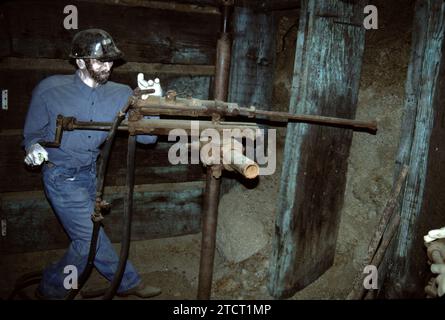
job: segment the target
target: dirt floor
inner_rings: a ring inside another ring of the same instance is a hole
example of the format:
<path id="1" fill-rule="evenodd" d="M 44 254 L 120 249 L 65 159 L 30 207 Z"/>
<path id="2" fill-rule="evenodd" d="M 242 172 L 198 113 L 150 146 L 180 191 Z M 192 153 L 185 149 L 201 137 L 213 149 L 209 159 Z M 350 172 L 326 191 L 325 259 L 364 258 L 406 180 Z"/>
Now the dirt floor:
<path id="1" fill-rule="evenodd" d="M 412 14 L 411 1 L 392 1 L 388 4 L 381 0 L 377 3 L 379 10 L 379 30 L 367 32 L 366 46 L 357 114 L 356 119 L 376 119 L 379 124 L 379 133 L 375 136 L 358 133 L 354 134 L 349 165 L 345 197 L 334 265 L 320 278 L 303 290 L 294 295 L 291 299 L 345 299 L 351 287 L 352 280 L 358 271 L 358 263 L 365 254 L 372 230 L 384 207 L 392 185 L 394 162 L 399 136 L 402 106 L 404 101 L 404 87 L 410 51 Z M 246 212 L 255 216 L 263 226 L 268 240 L 262 249 L 246 260 L 236 263 L 227 261 L 218 251 L 215 258 L 214 279 L 212 299 L 272 299 L 267 290 L 268 260 L 271 252 L 276 200 L 281 172 L 277 170 L 274 175 L 263 177 L 255 188 L 237 185 L 221 199 L 220 214 L 230 211 Z M 192 299 L 196 297 L 201 234 L 132 243 L 130 258 L 147 283 L 162 287 L 163 293 L 154 299 Z M 297 27 L 296 12 L 294 16 L 288 14 L 279 17 L 280 35 L 277 42 L 278 59 L 274 92 L 274 102 L 278 110 L 287 110 Z M 5 298 L 15 279 L 22 274 L 39 268 L 61 256 L 65 250 L 55 250 L 2 257 L 1 265 L 6 266 L 7 277 L 0 277 L 0 297 Z M 106 284 L 96 272 L 87 284 L 87 288 Z M 277 168 L 280 168 L 282 148 L 278 148 Z M 280 137 L 284 137 L 285 131 L 280 130 Z"/>

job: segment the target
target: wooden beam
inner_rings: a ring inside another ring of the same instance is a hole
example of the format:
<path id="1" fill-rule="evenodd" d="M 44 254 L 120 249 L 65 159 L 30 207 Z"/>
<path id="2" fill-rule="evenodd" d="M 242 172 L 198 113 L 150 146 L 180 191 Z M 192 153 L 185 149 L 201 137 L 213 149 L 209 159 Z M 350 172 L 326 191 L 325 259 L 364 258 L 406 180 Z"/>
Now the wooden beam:
<path id="1" fill-rule="evenodd" d="M 352 131 L 338 128 L 332 128 L 302 124 L 289 124 L 287 129 L 279 197 L 268 288 L 272 296 L 280 298 L 287 298 L 314 281 L 333 265 L 337 238 L 346 182 L 347 164 L 352 137 Z M 289 108 L 291 113 L 314 114 L 354 119 L 356 112 L 365 35 L 365 29 L 351 24 L 340 24 L 335 21 L 358 20 L 363 14 L 364 1 L 330 1 L 302 0 L 290 103 Z M 316 16 L 320 12 L 335 12 L 338 18 Z"/>
<path id="2" fill-rule="evenodd" d="M 301 7 L 299 0 L 272 0 L 274 1 L 266 0 L 235 0 L 235 5 L 240 7 L 249 8 L 256 12 L 271 13 L 269 12 L 278 11 L 295 10 Z"/>
<path id="3" fill-rule="evenodd" d="M 136 152 L 136 184 L 157 184 L 163 182 L 171 183 L 204 180 L 205 176 L 204 171 L 201 165 L 172 165 L 168 159 L 168 151 L 172 144 L 171 142 L 159 142 L 155 145 L 148 146 L 138 144 Z M 20 145 L 22 140 L 21 135 L 6 135 L 0 135 L 0 175 L 2 179 L 0 186 L 0 192 L 22 192 L 42 189 L 42 183 L 41 179 L 40 168 L 28 168 L 23 162 L 25 154 Z M 127 141 L 126 136 L 119 135 L 116 140 L 110 156 L 110 160 L 106 176 L 107 185 L 124 185 L 126 173 L 126 149 Z M 6 133 L 20 132 L 20 130 L 8 130 Z"/>
<path id="4" fill-rule="evenodd" d="M 146 8 L 175 11 L 179 12 L 201 14 L 210 14 L 219 15 L 221 14 L 218 8 L 214 6 L 210 6 L 205 4 L 183 3 L 174 2 L 170 1 L 166 2 L 160 1 L 131 0 L 130 0 L 77 0 L 77 2 L 98 3 L 98 4 L 111 5 L 124 6 Z"/>
<path id="5" fill-rule="evenodd" d="M 192 182 L 183 184 L 179 183 L 152 185 L 136 185 L 134 195 L 134 209 L 132 227 L 132 240 L 143 240 L 176 236 L 200 232 L 201 206 L 204 182 Z M 24 192 L 4 193 L 0 194 L 1 203 L 1 217 L 6 223 L 6 235 L 0 238 L 0 252 L 7 254 L 65 248 L 68 244 L 68 240 L 42 191 Z M 112 207 L 110 214 L 105 217 L 104 223 L 105 229 L 112 242 L 118 242 L 121 237 L 121 229 L 124 191 L 124 187 L 105 187 L 105 199 L 111 203 Z"/>
<path id="6" fill-rule="evenodd" d="M 204 188 L 205 181 L 191 181 L 193 182 L 171 183 L 145 184 L 141 185 L 134 185 L 134 191 L 141 193 L 150 192 L 163 192 L 167 190 L 170 191 L 181 191 L 193 189 L 200 189 Z M 0 194 L 2 201 L 11 202 L 15 202 L 31 200 L 41 200 L 45 198 L 45 194 L 43 190 L 34 190 L 36 191 L 13 192 L 4 192 Z M 110 196 L 114 194 L 124 194 L 126 187 L 124 186 L 105 186 L 104 193 L 105 197 Z"/>
<path id="7" fill-rule="evenodd" d="M 271 1 L 267 0 L 234 0 L 234 5 L 238 7 L 243 7 L 252 9 L 258 12 L 266 12 L 282 10 L 289 10 L 296 9 L 300 8 L 300 0 L 275 0 Z M 174 0 L 173 3 L 189 4 L 196 6 L 201 6 L 220 7 L 222 0 Z M 170 0 L 159 0 L 155 2 L 170 2 Z"/>
<path id="8" fill-rule="evenodd" d="M 181 65 L 171 64 L 149 63 L 128 62 L 113 69 L 113 72 L 121 73 L 134 72 L 134 73 L 141 72 L 147 74 L 176 75 L 193 76 L 213 76 L 216 68 L 212 65 Z M 76 69 L 68 60 L 56 59 L 17 58 L 11 57 L 0 59 L 0 70 L 34 71 L 57 72 L 72 72 Z"/>
<path id="9" fill-rule="evenodd" d="M 220 24 L 220 16 L 215 14 L 183 12 L 156 9 L 143 7 L 104 5 L 97 2 L 73 1 L 72 3 L 78 8 L 80 29 L 93 28 L 99 28 L 104 29 L 111 34 L 117 45 L 124 52 L 126 61 L 150 63 L 204 65 L 213 64 L 215 59 L 215 45 Z M 6 19 L 0 19 L 0 38 L 5 45 L 0 49 L 1 55 L 18 57 L 64 59 L 69 56 L 72 37 L 78 30 L 64 28 L 62 22 L 65 3 L 58 1 L 45 1 L 41 3 L 32 1 L 10 1 L 0 3 L 0 9 Z M 23 7 L 28 8 L 24 12 Z"/>
<path id="10" fill-rule="evenodd" d="M 382 294 L 388 298 L 423 298 L 424 281 L 429 274 L 426 264 L 423 236 L 428 230 L 442 227 L 445 222 L 443 211 L 445 205 L 443 196 L 443 161 L 445 157 L 442 150 L 445 148 L 443 122 L 444 117 L 445 63 L 444 41 L 445 37 L 445 3 L 440 0 L 418 0 L 416 4 L 413 30 L 411 55 L 405 91 L 405 99 L 402 123 L 401 138 L 396 163 L 395 175 L 399 174 L 403 165 L 409 165 L 407 182 L 400 201 L 401 219 L 400 229 L 386 268 L 382 274 L 382 280 L 386 279 Z"/>
<path id="11" fill-rule="evenodd" d="M 237 7 L 234 12 L 233 19 L 233 38 L 229 92 L 229 101 L 236 102 L 243 106 L 247 106 L 254 105 L 260 108 L 269 110 L 272 100 L 272 92 L 271 85 L 273 81 L 275 61 L 275 37 L 277 25 L 273 15 L 259 12 L 255 12 L 250 8 L 245 8 Z"/>
<path id="12" fill-rule="evenodd" d="M 199 6 L 208 6 L 219 7 L 221 3 L 221 0 L 173 0 L 175 1 L 169 0 L 157 0 L 157 2 L 172 2 L 180 4 L 187 4 Z"/>

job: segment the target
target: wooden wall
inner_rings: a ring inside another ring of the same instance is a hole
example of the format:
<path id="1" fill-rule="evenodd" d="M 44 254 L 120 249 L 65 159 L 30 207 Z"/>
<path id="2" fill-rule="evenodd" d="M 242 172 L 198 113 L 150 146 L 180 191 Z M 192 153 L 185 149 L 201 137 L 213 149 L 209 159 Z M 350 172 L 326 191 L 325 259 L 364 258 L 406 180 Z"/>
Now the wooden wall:
<path id="1" fill-rule="evenodd" d="M 182 96 L 191 95 L 201 99 L 212 98 L 216 44 L 221 25 L 220 0 L 175 1 L 101 0 L 77 0 L 68 3 L 77 6 L 79 29 L 100 28 L 107 30 L 113 37 L 118 46 L 125 54 L 125 65 L 115 65 L 111 80 L 136 87 L 136 74 L 143 71 L 147 78 L 159 77 L 164 90 L 174 89 Z M 31 170 L 23 164 L 24 151 L 20 148 L 21 134 L 32 90 L 39 81 L 52 74 L 70 74 L 76 69 L 67 61 L 72 37 L 78 30 L 64 30 L 63 23 L 65 2 L 53 1 L 8 1 L 0 3 L 0 88 L 9 90 L 9 109 L 0 113 L 0 174 L 3 178 L 0 188 L 0 196 L 9 199 L 16 199 L 21 205 L 12 206 L 10 201 L 2 201 L 0 216 L 7 224 L 16 223 L 19 214 L 30 215 L 34 210 L 32 206 L 37 203 L 38 216 L 42 219 L 33 223 L 36 228 L 44 227 L 43 221 L 52 216 L 45 216 L 47 209 L 44 198 L 36 198 L 34 193 L 42 190 L 39 169 Z M 234 21 L 234 65 L 231 70 L 235 76 L 245 77 L 246 69 L 251 76 L 245 81 L 232 81 L 229 91 L 234 90 L 233 100 L 242 104 L 258 104 L 264 107 L 270 105 L 271 92 L 270 77 L 273 73 L 275 25 L 271 16 L 275 11 L 298 7 L 298 2 L 289 0 L 236 0 L 235 16 L 243 18 Z M 191 203 L 198 203 L 197 199 L 202 196 L 202 189 L 198 188 L 200 194 L 190 195 L 187 183 L 204 181 L 204 171 L 200 165 L 171 166 L 167 161 L 168 141 L 162 140 L 155 146 L 137 146 L 136 185 L 153 186 L 167 183 L 184 185 L 184 190 L 179 199 L 189 194 Z M 199 231 L 200 215 L 196 214 L 197 207 L 182 206 L 183 216 L 173 208 L 159 202 L 158 208 L 164 217 L 163 223 L 146 225 L 141 215 L 136 215 L 134 226 L 143 230 L 137 235 L 138 239 L 180 234 Z M 119 135 L 113 152 L 106 181 L 109 186 L 123 186 L 125 171 L 125 135 Z M 34 245 L 30 241 L 20 243 L 20 237 L 10 233 L 24 234 L 24 224 L 17 223 L 2 239 L 2 245 L 12 251 L 32 250 L 45 247 L 37 236 L 33 236 Z M 172 194 L 167 193 L 165 197 L 175 203 L 179 190 Z M 52 246 L 64 246 L 63 241 L 55 241 Z M 57 232 L 57 224 L 51 224 L 51 232 Z M 253 17 L 255 24 L 245 23 L 248 19 Z M 142 201 L 139 205 L 148 208 L 148 203 Z M 116 239 L 112 229 L 111 239 Z M 187 226 L 179 228 L 175 225 Z"/>
<path id="2" fill-rule="evenodd" d="M 22 130 L 32 91 L 39 81 L 50 75 L 73 73 L 75 69 L 67 60 L 72 36 L 76 31 L 63 29 L 63 10 L 65 3 L 58 1 L 10 1 L 0 4 L 0 88 L 9 90 L 9 110 L 0 112 L 0 174 L 1 220 L 6 223 L 6 235 L 1 237 L 1 251 L 10 253 L 66 247 L 67 239 L 52 213 L 43 194 L 39 168 L 33 170 L 23 165 L 24 153 L 20 146 Z M 113 4 L 109 1 L 73 1 L 79 12 L 79 29 L 94 27 L 105 29 L 112 35 L 118 46 L 125 54 L 126 64 L 114 68 L 111 80 L 137 87 L 136 78 L 138 72 L 144 72 L 147 78 L 159 77 L 164 90 L 174 89 L 181 94 L 204 99 L 209 97 L 213 77 L 217 35 L 220 27 L 220 16 L 217 8 L 209 9 L 174 10 L 171 6 L 142 6 Z M 200 165 L 170 165 L 167 155 L 170 144 L 162 137 L 159 143 L 153 146 L 138 145 L 136 163 L 136 184 L 146 191 L 136 193 L 136 211 L 133 226 L 133 238 L 138 240 L 200 232 L 201 201 L 203 190 L 204 171 Z M 126 139 L 125 134 L 120 134 L 114 147 L 106 180 L 109 198 L 115 205 L 111 215 L 105 220 L 111 239 L 118 240 L 120 236 L 119 219 L 122 208 L 122 191 L 115 186 L 123 186 L 125 179 Z"/>

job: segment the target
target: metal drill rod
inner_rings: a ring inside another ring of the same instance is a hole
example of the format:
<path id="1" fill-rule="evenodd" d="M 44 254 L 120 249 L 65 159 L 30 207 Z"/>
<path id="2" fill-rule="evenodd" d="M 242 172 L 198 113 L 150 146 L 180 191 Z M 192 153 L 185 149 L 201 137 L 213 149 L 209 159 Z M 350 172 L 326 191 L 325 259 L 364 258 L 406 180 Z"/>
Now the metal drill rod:
<path id="1" fill-rule="evenodd" d="M 377 130 L 377 125 L 376 121 L 365 121 L 315 115 L 308 115 L 294 114 L 283 112 L 259 110 L 254 107 L 248 108 L 240 107 L 235 103 L 231 103 L 215 100 L 206 100 L 177 98 L 173 101 L 163 98 L 158 97 L 154 98 L 149 98 L 146 100 L 138 100 L 134 108 L 143 115 L 166 115 L 173 116 L 206 117 L 211 117 L 216 114 L 222 117 L 240 117 L 238 116 L 281 122 L 300 122 L 304 123 L 346 128 L 375 134 Z"/>
<path id="2" fill-rule="evenodd" d="M 190 136 L 193 124 L 192 121 L 198 121 L 196 120 L 184 120 L 162 119 L 139 119 L 141 120 L 131 121 L 124 120 L 118 128 L 116 129 L 120 131 L 128 131 L 132 134 L 169 135 L 171 130 L 176 129 L 184 129 Z M 211 121 L 198 120 L 199 127 L 198 128 L 200 134 L 203 130 L 211 128 L 221 132 L 225 130 L 232 130 L 236 129 L 243 130 L 248 129 L 255 130 L 259 129 L 258 124 L 251 122 L 222 122 L 214 123 Z M 70 118 L 70 122 L 62 129 L 67 131 L 78 130 L 89 130 L 108 131 L 112 128 L 112 123 L 106 122 L 79 122 L 74 118 Z"/>

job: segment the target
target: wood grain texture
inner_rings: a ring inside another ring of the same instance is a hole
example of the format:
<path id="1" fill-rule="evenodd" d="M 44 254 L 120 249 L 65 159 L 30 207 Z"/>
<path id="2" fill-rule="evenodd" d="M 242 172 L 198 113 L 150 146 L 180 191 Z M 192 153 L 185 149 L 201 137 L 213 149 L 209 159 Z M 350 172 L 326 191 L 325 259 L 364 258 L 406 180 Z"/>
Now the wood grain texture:
<path id="1" fill-rule="evenodd" d="M 215 45 L 219 28 L 219 15 L 211 14 L 201 14 L 149 8 L 143 7 L 119 6 L 79 1 L 73 1 L 69 3 L 77 7 L 79 19 L 79 29 L 96 28 L 102 28 L 109 32 L 119 47 L 125 53 L 125 60 L 141 62 L 173 64 L 213 64 L 215 57 Z M 78 30 L 66 30 L 63 25 L 65 3 L 58 1 L 12 1 L 0 4 L 0 9 L 5 17 L 4 22 L 7 29 L 6 35 L 9 40 L 4 44 L 10 44 L 7 56 L 64 59 L 68 58 L 72 37 Z"/>
<path id="2" fill-rule="evenodd" d="M 255 12 L 249 8 L 240 8 L 236 7 L 233 16 L 233 39 L 230 78 L 229 91 L 229 101 L 238 103 L 242 106 L 249 106 L 254 105 L 261 109 L 271 110 L 272 89 L 275 61 L 275 40 L 276 22 L 273 15 Z"/>
<path id="3" fill-rule="evenodd" d="M 181 183 L 152 185 L 135 185 L 134 200 L 134 208 L 132 228 L 132 240 L 142 240 L 183 235 L 200 232 L 201 203 L 204 186 L 204 182 Z M 65 248 L 68 244 L 68 239 L 47 201 L 43 192 L 38 191 L 33 192 L 5 193 L 0 194 L 2 218 L 7 220 L 7 235 L 0 238 L 0 250 L 2 254 L 16 253 Z M 124 187 L 105 187 L 105 199 L 113 205 L 110 214 L 106 216 L 104 221 L 105 229 L 112 242 L 120 241 L 124 191 Z"/>
<path id="4" fill-rule="evenodd" d="M 279 197 L 268 288 L 273 297 L 284 298 L 289 297 L 315 280 L 327 270 L 333 263 L 346 181 L 347 163 L 352 136 L 352 131 L 343 129 L 301 124 L 289 124 L 285 144 L 284 158 Z M 363 15 L 363 2 L 321 1 L 308 0 L 302 1 L 290 104 L 290 112 L 347 118 L 354 118 L 356 109 L 364 44 L 365 29 L 354 25 L 340 24 L 334 21 L 354 21 Z"/>
<path id="5" fill-rule="evenodd" d="M 442 194 L 443 174 L 439 167 L 443 162 L 443 143 L 444 113 L 443 109 L 445 84 L 445 69 L 443 44 L 445 33 L 445 4 L 438 0 L 418 0 L 416 4 L 413 30 L 411 55 L 406 84 L 401 136 L 397 158 L 395 174 L 398 175 L 403 165 L 409 165 L 410 169 L 408 173 L 407 182 L 400 201 L 401 221 L 399 231 L 391 253 L 387 258 L 391 262 L 386 264 L 382 273 L 385 277 L 385 285 L 381 294 L 389 298 L 396 298 L 423 297 L 423 289 L 425 279 L 429 273 L 426 267 L 426 257 L 424 252 L 423 237 L 429 230 L 442 227 L 445 222 L 442 209 L 444 205 Z"/>
<path id="6" fill-rule="evenodd" d="M 149 146 L 138 144 L 136 155 L 136 184 L 150 184 L 183 182 L 205 180 L 205 171 L 201 165 L 171 165 L 168 159 L 168 150 L 172 144 L 168 142 L 162 142 L 155 145 Z M 43 190 L 43 187 L 41 179 L 40 168 L 31 169 L 25 165 L 23 161 L 25 154 L 20 145 L 22 139 L 20 135 L 13 136 L 0 136 L 0 175 L 2 178 L 0 185 L 0 192 L 13 192 Z M 126 161 L 126 147 L 127 139 L 121 135 L 116 141 L 113 149 L 111 153 L 109 166 L 106 175 L 106 185 L 125 185 Z"/>

